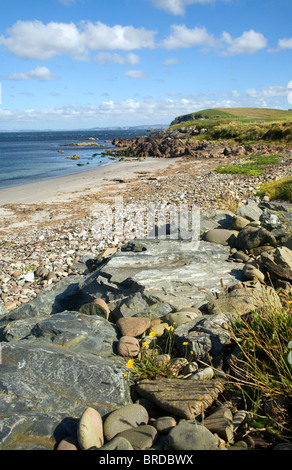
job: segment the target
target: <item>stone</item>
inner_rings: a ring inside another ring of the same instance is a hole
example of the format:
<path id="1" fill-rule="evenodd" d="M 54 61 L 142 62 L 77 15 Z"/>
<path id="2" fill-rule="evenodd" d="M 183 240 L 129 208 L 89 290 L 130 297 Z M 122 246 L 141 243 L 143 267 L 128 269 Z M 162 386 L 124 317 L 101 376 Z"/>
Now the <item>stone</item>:
<path id="1" fill-rule="evenodd" d="M 210 431 L 219 435 L 223 439 L 227 442 L 232 442 L 234 437 L 233 418 L 232 412 L 228 407 L 223 405 L 219 407 L 216 411 L 212 413 L 204 419 L 204 426 Z"/>
<path id="2" fill-rule="evenodd" d="M 214 376 L 214 372 L 212 367 L 206 367 L 206 368 L 199 370 L 195 373 L 188 377 L 189 380 L 202 381 L 209 380 L 213 378 Z"/>
<path id="3" fill-rule="evenodd" d="M 238 232 L 234 230 L 220 229 L 212 229 L 205 233 L 203 237 L 205 241 L 222 245 L 231 245 L 233 246 L 235 238 L 237 237 L 238 233 Z"/>
<path id="4" fill-rule="evenodd" d="M 151 322 L 150 318 L 142 317 L 123 317 L 125 318 L 120 318 L 116 323 L 116 324 L 120 331 L 123 336 L 126 336 L 137 337 L 143 334 L 146 330 L 150 328 Z"/>
<path id="5" fill-rule="evenodd" d="M 76 352 L 90 352 L 94 354 L 110 356 L 114 354 L 113 344 L 118 341 L 118 333 L 117 328 L 106 320 L 98 316 L 89 316 L 74 312 L 65 311 L 49 317 L 41 318 L 31 318 L 10 322 L 3 330 L 3 339 L 7 341 L 38 338 L 45 338 L 54 344 Z"/>
<path id="6" fill-rule="evenodd" d="M 257 279 L 262 282 L 266 281 L 265 280 L 265 275 L 257 266 L 259 265 L 255 262 L 249 262 L 251 263 L 246 263 L 243 269 L 243 272 L 247 279 L 251 280 L 253 279 Z"/>
<path id="7" fill-rule="evenodd" d="M 1 343 L 2 362 L 1 366 L 0 397 L 0 415 L 2 416 L 0 424 L 0 448 L 4 449 L 14 442 L 19 442 L 24 431 L 29 435 L 34 429 L 38 436 L 45 436 L 54 444 L 55 431 L 66 416 L 81 416 L 84 412 L 84 402 L 88 407 L 95 408 L 98 402 L 98 410 L 101 416 L 123 406 L 131 403 L 130 392 L 130 387 L 124 376 L 126 370 L 124 364 L 120 363 L 118 357 L 104 357 L 92 354 L 76 353 L 55 345 L 43 338 L 20 341 L 14 341 L 7 343 Z M 67 429 L 64 437 L 69 434 Z"/>
<path id="8" fill-rule="evenodd" d="M 57 450 L 62 451 L 77 451 L 78 449 L 78 442 L 76 438 L 72 436 L 70 436 L 63 439 L 62 440 L 58 445 L 57 448 Z"/>
<path id="9" fill-rule="evenodd" d="M 193 309 L 193 311 L 187 310 L 181 310 L 177 312 L 169 313 L 163 317 L 163 320 L 167 321 L 169 325 L 177 327 L 185 323 L 189 322 L 193 320 L 199 315 L 201 315 L 201 311 L 198 309 Z"/>
<path id="10" fill-rule="evenodd" d="M 290 236 L 285 242 L 284 246 L 291 250 L 292 250 L 292 236 Z"/>
<path id="11" fill-rule="evenodd" d="M 277 242 L 275 238 L 269 231 L 262 227 L 254 227 L 249 225 L 242 229 L 239 233 L 235 243 L 236 248 L 240 250 L 249 250 L 265 245 L 276 246 Z"/>
<path id="12" fill-rule="evenodd" d="M 160 367 L 168 363 L 171 359 L 171 358 L 170 354 L 159 354 L 159 355 L 154 357 L 154 361 L 157 366 Z"/>
<path id="13" fill-rule="evenodd" d="M 219 293 L 215 296 L 210 297 L 206 307 L 209 314 L 213 315 L 218 314 L 236 315 L 242 315 L 249 312 L 263 307 L 267 302 L 271 305 L 273 305 L 277 308 L 281 308 L 281 303 L 276 291 L 271 287 L 263 285 L 258 281 L 246 281 L 244 284 L 244 288 L 231 290 L 228 293 L 224 292 Z"/>
<path id="14" fill-rule="evenodd" d="M 203 382 L 197 382 L 173 379 L 158 379 L 154 380 L 143 380 L 138 383 L 136 390 L 139 395 L 151 401 L 168 413 L 175 416 L 185 419 L 192 419 L 201 414 L 204 410 L 208 408 L 224 389 L 223 383 L 219 380 L 214 379 Z"/>
<path id="15" fill-rule="evenodd" d="M 202 450 L 219 450 L 219 442 L 217 438 L 204 426 L 200 423 L 194 420 L 184 422 L 180 423 L 174 428 L 169 432 L 164 448 L 166 450 L 176 450 L 180 451 L 187 450 L 195 451 Z"/>
<path id="16" fill-rule="evenodd" d="M 109 316 L 109 310 L 105 308 L 94 300 L 93 302 L 87 303 L 83 305 L 79 308 L 79 312 L 86 315 L 95 315 L 99 316 L 108 320 Z"/>
<path id="17" fill-rule="evenodd" d="M 169 416 L 164 416 L 157 418 L 153 423 L 153 425 L 158 432 L 158 433 L 163 434 L 168 434 L 168 433 L 171 429 L 177 425 L 177 423 L 176 421 L 173 417 Z"/>
<path id="18" fill-rule="evenodd" d="M 34 272 L 35 279 L 36 278 L 46 279 L 50 272 L 50 270 L 48 268 L 44 267 L 38 267 Z"/>
<path id="19" fill-rule="evenodd" d="M 107 441 L 109 441 L 115 437 L 123 431 L 130 429 L 135 428 L 139 426 L 148 424 L 149 418 L 147 410 L 142 406 L 138 404 L 130 404 L 116 410 L 109 414 L 105 420 L 104 425 L 104 436 Z"/>
<path id="20" fill-rule="evenodd" d="M 238 215 L 235 215 L 232 222 L 232 229 L 238 231 L 242 230 L 242 229 L 250 223 L 250 220 L 247 219 Z"/>
<path id="21" fill-rule="evenodd" d="M 245 263 L 249 261 L 250 257 L 250 256 L 245 253 L 241 251 L 236 251 L 236 252 L 232 254 L 232 259 L 238 260 Z"/>
<path id="22" fill-rule="evenodd" d="M 122 437 L 128 440 L 131 444 L 134 450 L 143 450 L 150 449 L 157 438 L 158 434 L 157 430 L 153 426 L 149 425 L 141 425 L 135 428 L 129 429 L 119 433 L 119 437 Z"/>
<path id="23" fill-rule="evenodd" d="M 106 318 L 108 319 L 110 314 L 110 310 L 106 302 L 102 299 L 94 299 L 95 300 L 93 302 L 97 305 L 101 306 L 105 311 L 106 309 L 107 314 Z"/>
<path id="24" fill-rule="evenodd" d="M 287 442 L 285 443 L 279 443 L 273 446 L 272 449 L 272 450 L 279 451 L 290 450 L 291 452 L 292 448 L 292 444 Z"/>
<path id="25" fill-rule="evenodd" d="M 260 261 L 268 270 L 272 276 L 292 283 L 292 250 L 286 247 L 278 247 L 273 254 L 266 253 L 262 253 L 260 257 Z"/>
<path id="26" fill-rule="evenodd" d="M 102 419 L 98 411 L 90 407 L 84 411 L 78 425 L 77 436 L 79 445 L 82 450 L 87 450 L 93 447 L 101 447 L 104 443 L 103 428 L 103 424 Z"/>
<path id="27" fill-rule="evenodd" d="M 147 251 L 147 247 L 140 241 L 130 241 L 121 247 L 121 251 L 129 251 L 138 252 Z"/>
<path id="28" fill-rule="evenodd" d="M 161 324 L 154 325 L 151 327 L 149 333 L 155 333 L 155 336 L 159 338 L 160 337 L 164 335 L 166 331 L 166 327 L 167 329 L 169 327 L 168 323 L 159 323 Z"/>
<path id="29" fill-rule="evenodd" d="M 232 223 L 234 215 L 231 211 L 219 210 L 210 210 L 208 211 L 202 211 L 200 214 L 200 229 L 201 233 L 207 232 L 209 230 L 218 228 L 225 229 L 232 229 Z"/>
<path id="30" fill-rule="evenodd" d="M 93 450 L 106 451 L 116 450 L 121 451 L 126 451 L 133 450 L 133 448 L 130 442 L 125 438 L 124 437 L 118 436 L 102 446 L 103 447 L 91 449 Z"/>
<path id="31" fill-rule="evenodd" d="M 140 351 L 140 347 L 139 342 L 136 338 L 128 336 L 124 336 L 118 341 L 117 350 L 118 354 L 124 357 L 137 357 Z"/>
<path id="32" fill-rule="evenodd" d="M 175 240 L 146 240 L 147 252 L 118 252 L 99 270 L 85 277 L 80 285 L 81 293 L 88 298 L 106 298 L 114 321 L 123 316 L 146 316 L 153 319 L 184 308 L 199 308 L 206 304 L 208 290 L 215 291 L 221 288 L 221 282 L 230 285 L 244 280 L 240 263 L 235 267 L 228 260 L 231 248 L 221 245 L 200 241 L 199 245 L 195 243 L 182 243 Z M 151 275 L 151 282 L 148 281 Z"/>
<path id="33" fill-rule="evenodd" d="M 188 361 L 186 358 L 182 357 L 175 357 L 171 359 L 170 362 L 169 368 L 174 376 L 178 376 L 183 368 L 187 365 Z"/>
<path id="34" fill-rule="evenodd" d="M 201 316 L 192 321 L 182 325 L 175 329 L 174 333 L 175 343 L 178 348 L 181 355 L 188 357 L 192 355 L 193 360 L 204 359 L 209 354 L 214 357 L 218 356 L 222 353 L 225 343 L 230 339 L 230 335 L 224 327 L 227 321 L 227 317 L 222 314 L 217 314 L 209 316 Z"/>
<path id="35" fill-rule="evenodd" d="M 247 219 L 251 221 L 259 221 L 262 214 L 262 210 L 258 207 L 258 205 L 254 200 L 250 199 L 249 199 L 246 204 L 242 206 L 236 210 L 236 215 Z"/>
<path id="36" fill-rule="evenodd" d="M 52 284 L 43 289 L 37 297 L 26 304 L 18 308 L 6 316 L 6 321 L 12 321 L 32 317 L 40 317 L 47 316 L 62 312 L 66 310 L 77 310 L 84 302 L 82 292 L 80 291 L 79 284 L 84 279 L 83 276 L 74 276 L 73 280 L 71 277 L 60 280 L 56 285 Z"/>
<path id="37" fill-rule="evenodd" d="M 194 373 L 198 371 L 198 364 L 195 362 L 190 362 L 186 367 L 185 366 L 181 372 L 182 375 L 187 376 Z"/>

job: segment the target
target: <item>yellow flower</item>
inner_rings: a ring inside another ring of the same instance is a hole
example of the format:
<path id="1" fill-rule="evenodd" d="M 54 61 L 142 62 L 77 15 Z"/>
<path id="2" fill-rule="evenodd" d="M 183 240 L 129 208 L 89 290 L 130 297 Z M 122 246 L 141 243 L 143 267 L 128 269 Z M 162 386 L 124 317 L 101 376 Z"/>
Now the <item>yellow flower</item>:
<path id="1" fill-rule="evenodd" d="M 149 346 L 149 345 L 146 341 L 142 343 L 142 347 L 143 346 L 146 348 L 150 347 Z"/>
<path id="2" fill-rule="evenodd" d="M 173 325 L 176 325 L 176 322 L 173 322 Z"/>
<path id="3" fill-rule="evenodd" d="M 192 351 L 190 351 L 190 354 L 193 355 L 195 353 Z"/>
<path id="4" fill-rule="evenodd" d="M 154 337 L 156 336 L 156 333 L 153 331 L 149 333 L 149 336 L 153 338 Z"/>
<path id="5" fill-rule="evenodd" d="M 189 344 L 189 342 L 183 342 L 184 347 L 185 346 Z"/>
<path id="6" fill-rule="evenodd" d="M 132 359 L 130 359 L 127 363 L 127 368 L 131 369 L 132 368 L 134 364 L 134 360 Z"/>
<path id="7" fill-rule="evenodd" d="M 127 377 L 128 376 L 128 372 L 127 371 L 124 375 L 124 377 Z"/>
<path id="8" fill-rule="evenodd" d="M 290 301 L 287 302 L 292 304 L 292 300 Z"/>
<path id="9" fill-rule="evenodd" d="M 173 326 L 170 326 L 166 328 L 168 331 L 173 331 L 174 330 Z"/>

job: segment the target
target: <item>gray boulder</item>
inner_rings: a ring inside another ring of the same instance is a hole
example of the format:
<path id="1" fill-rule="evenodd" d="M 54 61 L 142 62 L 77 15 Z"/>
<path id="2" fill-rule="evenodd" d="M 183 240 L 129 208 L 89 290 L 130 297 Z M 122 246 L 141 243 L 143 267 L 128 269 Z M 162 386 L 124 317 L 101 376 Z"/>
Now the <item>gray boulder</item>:
<path id="1" fill-rule="evenodd" d="M 292 252 L 289 248 L 285 247 L 278 247 L 275 252 L 271 254 L 267 253 L 262 253 L 260 257 L 260 262 L 264 264 L 264 265 L 268 270 L 272 276 L 277 278 L 292 282 Z"/>
<path id="2" fill-rule="evenodd" d="M 60 281 L 56 284 L 52 284 L 43 289 L 37 297 L 28 303 L 14 310 L 6 315 L 2 320 L 11 321 L 33 317 L 40 317 L 47 316 L 67 310 L 78 310 L 79 306 L 85 302 L 79 287 L 79 283 L 83 280 L 83 276 L 75 276 L 66 278 Z"/>
<path id="3" fill-rule="evenodd" d="M 26 340 L 1 344 L 2 352 L 0 391 L 0 414 L 2 418 L 0 428 L 0 449 L 9 448 L 12 442 L 16 441 L 24 435 L 30 435 L 34 428 L 34 436 L 40 437 L 45 432 L 41 429 L 44 423 L 49 426 L 50 442 L 54 444 L 54 433 L 58 424 L 69 417 L 79 418 L 88 406 L 97 409 L 102 416 L 114 410 L 131 402 L 129 386 L 124 379 L 125 367 L 117 357 L 103 357 L 81 352 L 77 354 L 62 347 L 51 344 L 40 338 L 39 340 Z"/>
<path id="4" fill-rule="evenodd" d="M 255 227 L 248 225 L 240 231 L 236 239 L 235 243 L 235 247 L 239 250 L 250 250 L 264 245 L 275 246 L 278 244 L 275 238 L 269 231 L 262 227 Z"/>
<path id="5" fill-rule="evenodd" d="M 182 325 L 175 329 L 175 342 L 182 356 L 187 355 L 192 351 L 194 360 L 203 359 L 209 354 L 213 357 L 219 356 L 222 352 L 225 343 L 230 339 L 230 335 L 225 327 L 228 321 L 227 317 L 222 314 L 214 314 L 216 315 L 201 316 L 192 321 Z M 188 343 L 187 346 L 182 343 Z"/>
<path id="6" fill-rule="evenodd" d="M 164 447 L 165 450 L 177 450 L 181 451 L 186 450 L 196 451 L 201 450 L 219 450 L 219 439 L 212 434 L 207 428 L 200 423 L 195 420 L 189 420 L 181 423 L 171 430 L 168 435 L 167 440 Z"/>
<path id="7" fill-rule="evenodd" d="M 246 204 L 242 206 L 236 210 L 236 215 L 242 217 L 251 221 L 259 221 L 262 214 L 262 210 L 258 207 L 258 205 L 254 200 L 250 199 L 249 199 Z"/>
<path id="8" fill-rule="evenodd" d="M 65 311 L 51 316 L 40 319 L 34 317 L 29 319 L 19 320 L 9 323 L 3 331 L 4 341 L 11 341 L 16 340 L 46 338 L 48 342 L 64 347 L 68 350 L 79 352 L 90 352 L 90 354 L 105 355 L 110 355 L 114 353 L 113 345 L 118 341 L 119 335 L 118 329 L 103 318 L 96 316 L 89 316 L 74 312 Z"/>

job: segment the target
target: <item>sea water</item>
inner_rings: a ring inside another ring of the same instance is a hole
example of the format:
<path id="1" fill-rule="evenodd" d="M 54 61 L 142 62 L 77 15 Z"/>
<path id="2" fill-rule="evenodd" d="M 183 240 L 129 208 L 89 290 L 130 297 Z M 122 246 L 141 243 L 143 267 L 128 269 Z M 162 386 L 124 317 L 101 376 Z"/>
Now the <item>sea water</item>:
<path id="1" fill-rule="evenodd" d="M 72 174 L 110 164 L 115 160 L 112 156 L 106 156 L 102 155 L 106 150 L 115 148 L 112 144 L 113 138 L 131 138 L 140 135 L 147 135 L 146 131 L 130 130 L 80 130 L 82 131 L 8 132 L 0 132 L 0 189 Z M 103 147 L 91 147 L 67 146 L 74 143 L 90 142 L 91 137 L 98 140 L 91 141 L 105 146 Z M 73 160 L 66 158 L 77 154 L 81 157 L 77 160 Z M 64 153 L 57 152 L 61 149 Z"/>

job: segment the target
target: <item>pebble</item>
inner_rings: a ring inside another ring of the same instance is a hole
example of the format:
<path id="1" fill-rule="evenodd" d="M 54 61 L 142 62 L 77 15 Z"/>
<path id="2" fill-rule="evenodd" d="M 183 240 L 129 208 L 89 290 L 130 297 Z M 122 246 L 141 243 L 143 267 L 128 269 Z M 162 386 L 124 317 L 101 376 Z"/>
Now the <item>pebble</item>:
<path id="1" fill-rule="evenodd" d="M 219 450 L 219 441 L 208 429 L 198 422 L 194 420 L 188 420 L 180 423 L 169 432 L 165 446 L 165 450 L 190 450 L 194 451 L 201 450 Z"/>
<path id="2" fill-rule="evenodd" d="M 141 426 L 121 432 L 119 436 L 124 438 L 128 440 L 131 444 L 134 450 L 143 450 L 150 449 L 154 442 L 156 441 L 158 434 L 157 430 L 153 426 L 149 425 L 141 425 Z"/>
<path id="3" fill-rule="evenodd" d="M 126 451 L 133 450 L 133 448 L 131 444 L 126 438 L 119 436 L 118 436 L 102 446 L 101 448 L 95 448 L 91 450 L 95 450 L 106 451 L 113 450 L 121 450 Z"/>
<path id="4" fill-rule="evenodd" d="M 78 426 L 77 434 L 79 446 L 80 446 L 81 450 L 87 450 L 93 447 L 99 448 L 104 444 L 103 425 L 102 419 L 99 413 L 94 408 L 88 407 L 85 411 L 81 417 Z"/>
<path id="5" fill-rule="evenodd" d="M 207 368 L 202 369 L 188 377 L 188 379 L 193 380 L 201 381 L 207 380 L 211 380 L 209 379 L 213 378 L 214 374 L 213 368 L 209 367 L 205 367 Z"/>
<path id="6" fill-rule="evenodd" d="M 147 410 L 142 406 L 138 404 L 131 404 L 122 407 L 119 409 L 109 414 L 104 423 L 104 435 L 106 440 L 109 441 L 122 432 L 148 423 L 149 417 Z"/>
<path id="7" fill-rule="evenodd" d="M 168 434 L 169 431 L 177 425 L 176 420 L 172 417 L 167 416 L 163 416 L 156 419 L 153 423 L 153 425 L 159 433 L 164 434 Z"/>
<path id="8" fill-rule="evenodd" d="M 70 436 L 65 438 L 58 444 L 57 449 L 57 450 L 64 451 L 77 451 L 78 449 L 78 443 L 75 437 Z"/>
<path id="9" fill-rule="evenodd" d="M 149 328 L 150 328 L 151 322 L 150 318 L 142 317 L 124 317 L 119 319 L 116 323 L 123 336 L 137 337 L 141 335 Z"/>
<path id="10" fill-rule="evenodd" d="M 140 351 L 140 346 L 139 342 L 136 338 L 128 336 L 122 336 L 118 342 L 117 349 L 118 354 L 124 357 L 129 357 L 134 358 L 132 357 L 137 357 Z"/>

